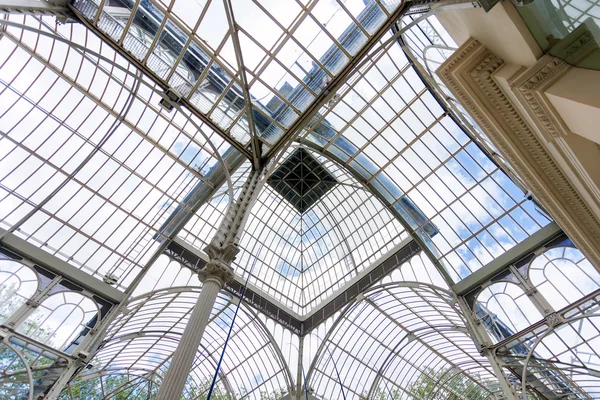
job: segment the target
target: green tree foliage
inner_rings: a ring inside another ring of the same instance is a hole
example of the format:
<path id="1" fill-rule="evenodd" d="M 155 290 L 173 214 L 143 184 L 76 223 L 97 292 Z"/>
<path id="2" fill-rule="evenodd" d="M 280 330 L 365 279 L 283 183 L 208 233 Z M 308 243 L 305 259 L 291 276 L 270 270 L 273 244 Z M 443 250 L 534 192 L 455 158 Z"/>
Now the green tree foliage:
<path id="1" fill-rule="evenodd" d="M 23 302 L 22 298 L 16 295 L 18 287 L 13 281 L 10 285 L 4 285 L 0 287 L 0 323 L 4 322 L 8 317 L 18 309 Z"/>
<path id="2" fill-rule="evenodd" d="M 0 345 L 0 398 L 12 398 L 3 396 L 13 390 L 22 390 L 29 391 L 29 386 L 27 383 L 27 375 L 25 366 L 22 361 L 13 350 L 4 345 Z M 0 287 L 0 323 L 4 322 L 24 303 L 24 299 L 17 295 L 18 286 L 14 282 Z M 44 371 L 43 367 L 52 366 L 53 360 L 43 356 L 31 348 L 14 343 L 13 344 L 21 353 L 29 365 L 33 370 L 34 380 L 38 375 L 43 375 Z M 35 339 L 45 342 L 51 346 L 51 332 L 40 326 L 39 321 L 32 319 L 28 319 L 21 324 L 20 330 L 27 332 L 36 332 Z"/>
<path id="3" fill-rule="evenodd" d="M 443 370 L 436 371 L 430 368 L 424 372 L 404 390 L 392 387 L 388 382 L 388 387 L 383 386 L 383 381 L 370 398 L 368 398 L 368 394 L 363 394 L 362 399 L 375 400 L 397 400 L 405 398 L 407 394 L 416 399 L 423 400 L 460 400 L 476 398 L 481 398 L 479 391 L 483 389 L 466 375 L 461 373 L 453 376 L 449 374 L 445 375 Z M 486 386 L 486 379 L 475 376 L 473 378 L 481 383 L 482 386 Z"/>
<path id="4" fill-rule="evenodd" d="M 106 375 L 101 378 L 83 379 L 79 379 L 71 383 L 63 392 L 60 397 L 61 400 L 101 400 L 107 398 L 114 400 L 151 400 L 155 398 L 158 391 L 158 384 L 145 378 L 124 374 L 113 374 Z M 189 378 L 181 400 L 207 400 L 206 395 L 211 383 L 210 379 L 197 385 L 193 383 Z M 243 388 L 240 393 L 235 393 L 230 396 L 223 387 L 219 385 L 212 395 L 210 400 L 230 400 L 243 397 L 242 393 L 248 393 Z M 282 390 L 278 390 L 272 393 L 261 392 L 260 400 L 278 400 L 282 398 L 285 392 Z"/>
<path id="5" fill-rule="evenodd" d="M 26 395 L 29 389 L 29 384 L 22 378 L 26 378 L 25 372 L 25 365 L 14 351 L 8 347 L 0 343 L 0 398 L 3 399 L 20 398 L 19 395 Z"/>

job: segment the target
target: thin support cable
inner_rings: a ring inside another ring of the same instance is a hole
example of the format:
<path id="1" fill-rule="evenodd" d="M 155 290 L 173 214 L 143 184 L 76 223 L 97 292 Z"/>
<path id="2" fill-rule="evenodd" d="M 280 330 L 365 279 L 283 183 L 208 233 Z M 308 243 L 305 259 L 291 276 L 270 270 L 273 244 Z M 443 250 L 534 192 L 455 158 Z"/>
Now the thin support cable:
<path id="1" fill-rule="evenodd" d="M 338 370 L 337 365 L 330 350 L 326 347 L 324 348 L 327 352 L 331 361 L 332 361 L 338 380 L 343 399 L 346 400 L 346 397 L 340 375 Z"/>
<path id="2" fill-rule="evenodd" d="M 390 399 L 394 400 L 395 398 L 392 392 L 387 383 L 385 378 L 383 378 L 383 383 L 386 390 L 387 391 L 390 398 Z"/>
<path id="3" fill-rule="evenodd" d="M 231 334 L 233 328 L 235 324 L 236 319 L 240 306 L 242 302 L 251 276 L 255 265 L 262 250 L 262 244 L 260 248 L 259 248 L 257 256 L 255 256 L 250 270 L 248 274 L 243 288 L 242 289 L 236 309 L 230 325 L 226 339 L 212 380 L 211 385 L 206 398 L 208 400 L 210 400 L 212 395 L 221 366 L 227 347 Z"/>
<path id="4" fill-rule="evenodd" d="M 326 346 L 322 347 L 328 352 L 329 357 L 332 362 L 337 376 L 341 391 L 343 399 L 346 400 L 344 389 L 337 365 L 330 350 Z M 314 333 L 313 334 L 323 342 L 325 341 L 318 335 Z"/>

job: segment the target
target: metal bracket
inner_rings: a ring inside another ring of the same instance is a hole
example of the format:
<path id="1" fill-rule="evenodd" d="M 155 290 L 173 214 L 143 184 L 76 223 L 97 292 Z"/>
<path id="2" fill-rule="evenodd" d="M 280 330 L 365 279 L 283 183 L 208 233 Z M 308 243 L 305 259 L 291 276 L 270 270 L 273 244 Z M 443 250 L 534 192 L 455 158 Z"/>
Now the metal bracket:
<path id="1" fill-rule="evenodd" d="M 159 105 L 164 109 L 170 113 L 174 110 L 174 104 L 178 104 L 181 100 L 182 96 L 174 89 L 169 88 L 164 92 L 165 96 L 159 101 Z"/>
<path id="2" fill-rule="evenodd" d="M 563 323 L 565 321 L 564 320 L 558 313 L 554 312 L 546 316 L 545 320 L 548 324 L 549 326 L 553 328 Z"/>

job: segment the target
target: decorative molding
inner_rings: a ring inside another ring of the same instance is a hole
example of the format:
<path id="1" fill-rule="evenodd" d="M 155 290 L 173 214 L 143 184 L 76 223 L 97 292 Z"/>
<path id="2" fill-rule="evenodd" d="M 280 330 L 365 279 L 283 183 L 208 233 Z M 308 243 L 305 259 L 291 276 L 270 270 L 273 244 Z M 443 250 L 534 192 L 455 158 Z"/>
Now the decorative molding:
<path id="1" fill-rule="evenodd" d="M 581 59 L 586 57 L 590 51 L 594 51 L 593 50 L 598 47 L 591 32 L 586 30 L 579 38 L 568 47 L 565 50 L 561 57 L 569 64 L 575 64 Z"/>
<path id="2" fill-rule="evenodd" d="M 586 24 L 583 23 L 556 44 L 549 52 L 550 55 L 557 57 L 563 60 L 568 64 L 576 66 L 583 61 L 596 50 L 598 49 L 598 45 L 592 33 Z"/>
<path id="3" fill-rule="evenodd" d="M 234 279 L 234 272 L 232 267 L 227 263 L 217 259 L 210 261 L 202 268 L 198 271 L 199 278 L 203 283 L 208 279 L 217 279 L 221 289 L 226 284 L 232 282 Z"/>
<path id="4" fill-rule="evenodd" d="M 553 138 L 567 133 L 561 120 L 539 95 L 540 89 L 549 86 L 570 67 L 561 60 L 548 56 L 529 70 L 519 76 L 516 89 L 509 93 L 505 92 L 508 88 L 501 87 L 496 77 L 508 65 L 473 38 L 461 46 L 437 71 L 440 78 L 475 119 L 502 155 L 512 166 L 536 198 L 594 265 L 600 270 L 600 221 L 553 157 L 546 145 Z M 519 109 L 515 104 L 520 101 L 519 96 L 523 99 Z M 514 75 L 521 74 L 521 69 Z"/>
<path id="5" fill-rule="evenodd" d="M 570 68 L 568 64 L 557 58 L 546 56 L 541 59 L 532 69 L 527 72 L 526 76 L 519 79 L 517 89 L 531 109 L 533 113 L 545 130 L 555 138 L 560 136 L 569 134 L 565 127 L 564 123 L 552 105 L 546 99 L 546 97 L 541 92 L 557 81 Z"/>

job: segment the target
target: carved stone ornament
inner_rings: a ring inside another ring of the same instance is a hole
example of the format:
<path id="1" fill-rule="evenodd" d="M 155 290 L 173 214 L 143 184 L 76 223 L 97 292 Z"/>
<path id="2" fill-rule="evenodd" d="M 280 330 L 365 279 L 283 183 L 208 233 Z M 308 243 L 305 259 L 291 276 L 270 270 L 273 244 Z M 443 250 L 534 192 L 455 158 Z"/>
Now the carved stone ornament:
<path id="1" fill-rule="evenodd" d="M 207 279 L 212 278 L 216 278 L 221 282 L 221 286 L 229 282 L 233 281 L 234 277 L 234 273 L 232 267 L 219 259 L 210 261 L 198 272 L 199 278 L 203 283 Z"/>
<path id="2" fill-rule="evenodd" d="M 543 60 L 536 68 L 535 66 L 516 83 L 518 91 L 531 110 L 537 121 L 551 136 L 555 138 L 561 135 L 565 136 L 569 134 L 562 120 L 551 105 L 542 94 L 543 90 L 555 83 L 557 79 L 563 75 L 569 67 L 565 62 L 557 58 L 546 56 Z"/>
<path id="3" fill-rule="evenodd" d="M 585 68 L 585 62 L 586 58 L 594 53 L 599 48 L 594 36 L 587 24 L 582 23 L 561 40 L 549 50 L 549 54 L 560 59 L 573 66 L 579 66 L 581 62 Z"/>
<path id="4" fill-rule="evenodd" d="M 551 84 L 568 66 L 560 60 L 546 55 L 535 67 L 525 71 L 517 66 L 509 66 L 475 39 L 469 39 L 436 71 L 440 78 L 469 112 L 539 202 L 550 214 L 594 266 L 600 269 L 600 221 L 593 210 L 594 204 L 588 204 L 580 192 L 582 184 L 573 180 L 573 174 L 563 170 L 565 163 L 559 164 L 547 147 L 554 135 L 560 136 L 565 128 L 560 118 L 548 108 L 539 94 L 539 88 Z M 511 87 L 499 84 L 498 74 L 502 73 L 504 68 L 508 68 L 506 74 L 513 74 L 510 78 L 504 77 Z"/>
<path id="5" fill-rule="evenodd" d="M 213 243 L 208 244 L 204 250 L 211 260 L 220 260 L 225 263 L 229 265 L 235 260 L 235 258 L 239 251 L 239 247 L 233 243 L 229 243 L 222 247 L 217 245 Z"/>

